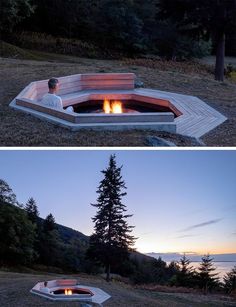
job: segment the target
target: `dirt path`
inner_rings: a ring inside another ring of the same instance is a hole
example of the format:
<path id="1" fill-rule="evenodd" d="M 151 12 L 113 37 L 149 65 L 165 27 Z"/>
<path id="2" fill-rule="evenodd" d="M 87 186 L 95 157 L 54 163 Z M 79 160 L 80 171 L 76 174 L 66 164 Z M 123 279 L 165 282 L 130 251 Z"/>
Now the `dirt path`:
<path id="1" fill-rule="evenodd" d="M 154 292 L 143 290 L 138 290 L 129 285 L 118 282 L 107 283 L 102 278 L 83 275 L 73 276 L 71 277 L 79 279 L 79 283 L 101 288 L 112 296 L 104 305 L 104 307 L 129 307 L 134 306 L 138 307 L 142 306 L 151 307 L 163 307 L 167 306 L 176 307 L 196 306 L 200 307 L 209 306 L 207 307 L 228 306 L 236 306 L 235 302 L 224 296 L 214 295 L 203 296 L 198 294 L 171 294 Z M 72 306 L 78 306 L 78 302 L 70 302 L 70 304 L 63 302 L 56 302 L 50 301 L 32 294 L 28 291 L 39 281 L 52 280 L 58 278 L 63 278 L 63 276 L 58 276 L 54 274 L 46 275 L 41 275 L 25 274 L 5 272 L 0 272 L 0 307 L 25 307 L 56 306 L 61 307 Z"/>
<path id="2" fill-rule="evenodd" d="M 207 69 L 198 65 L 182 64 L 170 64 L 159 62 L 140 60 L 128 60 L 120 61 L 85 59 L 66 57 L 60 57 L 56 63 L 54 58 L 52 62 L 46 61 L 32 61 L 0 58 L 0 127 L 1 131 L 0 138 L 0 146 L 146 146 L 146 135 L 155 135 L 163 137 L 174 142 L 179 146 L 196 146 L 195 142 L 185 137 L 162 133 L 148 131 L 112 132 L 102 132 L 86 131 L 72 132 L 68 130 L 43 121 L 34 117 L 11 109 L 9 106 L 10 101 L 30 82 L 34 80 L 47 79 L 53 76 L 63 76 L 78 73 L 101 72 L 134 72 L 144 83 L 145 87 L 176 92 L 185 94 L 196 95 L 227 116 L 229 120 L 202 138 L 205 144 L 209 146 L 236 146 L 236 85 L 228 82 L 221 83 L 214 81 Z"/>

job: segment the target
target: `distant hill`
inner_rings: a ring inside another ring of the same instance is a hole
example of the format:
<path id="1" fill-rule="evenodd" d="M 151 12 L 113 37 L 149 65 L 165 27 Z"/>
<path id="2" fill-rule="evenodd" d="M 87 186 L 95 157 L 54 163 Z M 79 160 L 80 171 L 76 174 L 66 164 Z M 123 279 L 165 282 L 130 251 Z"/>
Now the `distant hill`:
<path id="1" fill-rule="evenodd" d="M 65 243 L 72 239 L 72 238 L 76 238 L 85 243 L 89 244 L 89 236 L 87 236 L 81 232 L 75 230 L 66 226 L 58 224 L 56 224 L 57 228 L 61 238 Z"/>

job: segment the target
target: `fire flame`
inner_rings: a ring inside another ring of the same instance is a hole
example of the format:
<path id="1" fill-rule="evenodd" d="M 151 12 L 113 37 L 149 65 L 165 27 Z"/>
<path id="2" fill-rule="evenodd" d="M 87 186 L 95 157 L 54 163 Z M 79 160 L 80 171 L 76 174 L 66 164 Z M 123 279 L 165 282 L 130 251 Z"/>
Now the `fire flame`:
<path id="1" fill-rule="evenodd" d="M 65 289 L 65 295 L 72 295 L 72 290 L 68 289 Z"/>
<path id="2" fill-rule="evenodd" d="M 104 113 L 108 114 L 111 113 L 111 108 L 110 101 L 106 99 L 105 98 L 103 105 L 103 107 Z"/>
<path id="3" fill-rule="evenodd" d="M 103 109 L 106 114 L 113 113 L 117 114 L 122 113 L 123 113 L 122 108 L 122 102 L 120 101 L 116 101 L 118 100 L 112 101 L 112 102 L 106 99 L 105 98 L 103 105 Z"/>

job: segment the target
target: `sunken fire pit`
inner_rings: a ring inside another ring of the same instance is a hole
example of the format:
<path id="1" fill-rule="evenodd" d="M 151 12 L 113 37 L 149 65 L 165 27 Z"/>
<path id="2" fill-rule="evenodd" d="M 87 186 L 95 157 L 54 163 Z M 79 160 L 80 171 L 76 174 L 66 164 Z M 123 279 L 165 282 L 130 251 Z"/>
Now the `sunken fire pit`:
<path id="1" fill-rule="evenodd" d="M 102 303 L 109 299 L 111 296 L 99 288 L 81 285 L 76 280 L 72 279 L 59 279 L 57 280 L 53 280 L 47 281 L 46 286 L 44 282 L 38 282 L 30 291 L 31 293 L 50 300 L 55 301 L 75 301 L 82 302 L 90 304 L 102 306 Z"/>
<path id="2" fill-rule="evenodd" d="M 62 98 L 64 110 L 53 109 L 42 105 L 41 100 L 44 94 L 48 92 L 47 84 L 47 80 L 31 82 L 10 104 L 11 107 L 31 114 L 40 118 L 68 128 L 72 130 L 87 129 L 117 130 L 130 129 L 148 129 L 160 131 L 175 132 L 188 136 L 199 137 L 217 126 L 227 119 L 218 112 L 196 97 L 148 89 L 135 89 L 135 75 L 131 73 L 123 73 L 113 74 L 108 74 L 82 74 L 58 78 L 60 82 L 60 90 L 58 94 Z M 69 112 L 65 110 L 68 106 L 72 106 L 75 112 Z"/>

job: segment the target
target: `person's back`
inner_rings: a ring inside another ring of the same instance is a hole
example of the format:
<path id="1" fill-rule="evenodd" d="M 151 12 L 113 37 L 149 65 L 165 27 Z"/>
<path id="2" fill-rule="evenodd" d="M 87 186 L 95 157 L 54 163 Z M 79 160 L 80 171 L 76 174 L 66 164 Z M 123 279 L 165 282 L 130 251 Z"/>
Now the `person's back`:
<path id="1" fill-rule="evenodd" d="M 47 286 L 47 282 L 44 282 L 44 286 L 39 290 L 45 293 L 50 293 L 50 290 Z"/>
<path id="2" fill-rule="evenodd" d="M 46 106 L 58 109 L 63 109 L 62 99 L 60 97 L 53 93 L 48 93 L 44 95 L 41 101 L 42 104 Z"/>
<path id="3" fill-rule="evenodd" d="M 59 89 L 59 83 L 58 79 L 54 78 L 51 78 L 48 82 L 49 92 L 42 97 L 41 103 L 45 106 L 58 109 L 63 109 L 63 105 L 62 100 L 59 96 L 56 95 L 56 93 Z"/>

